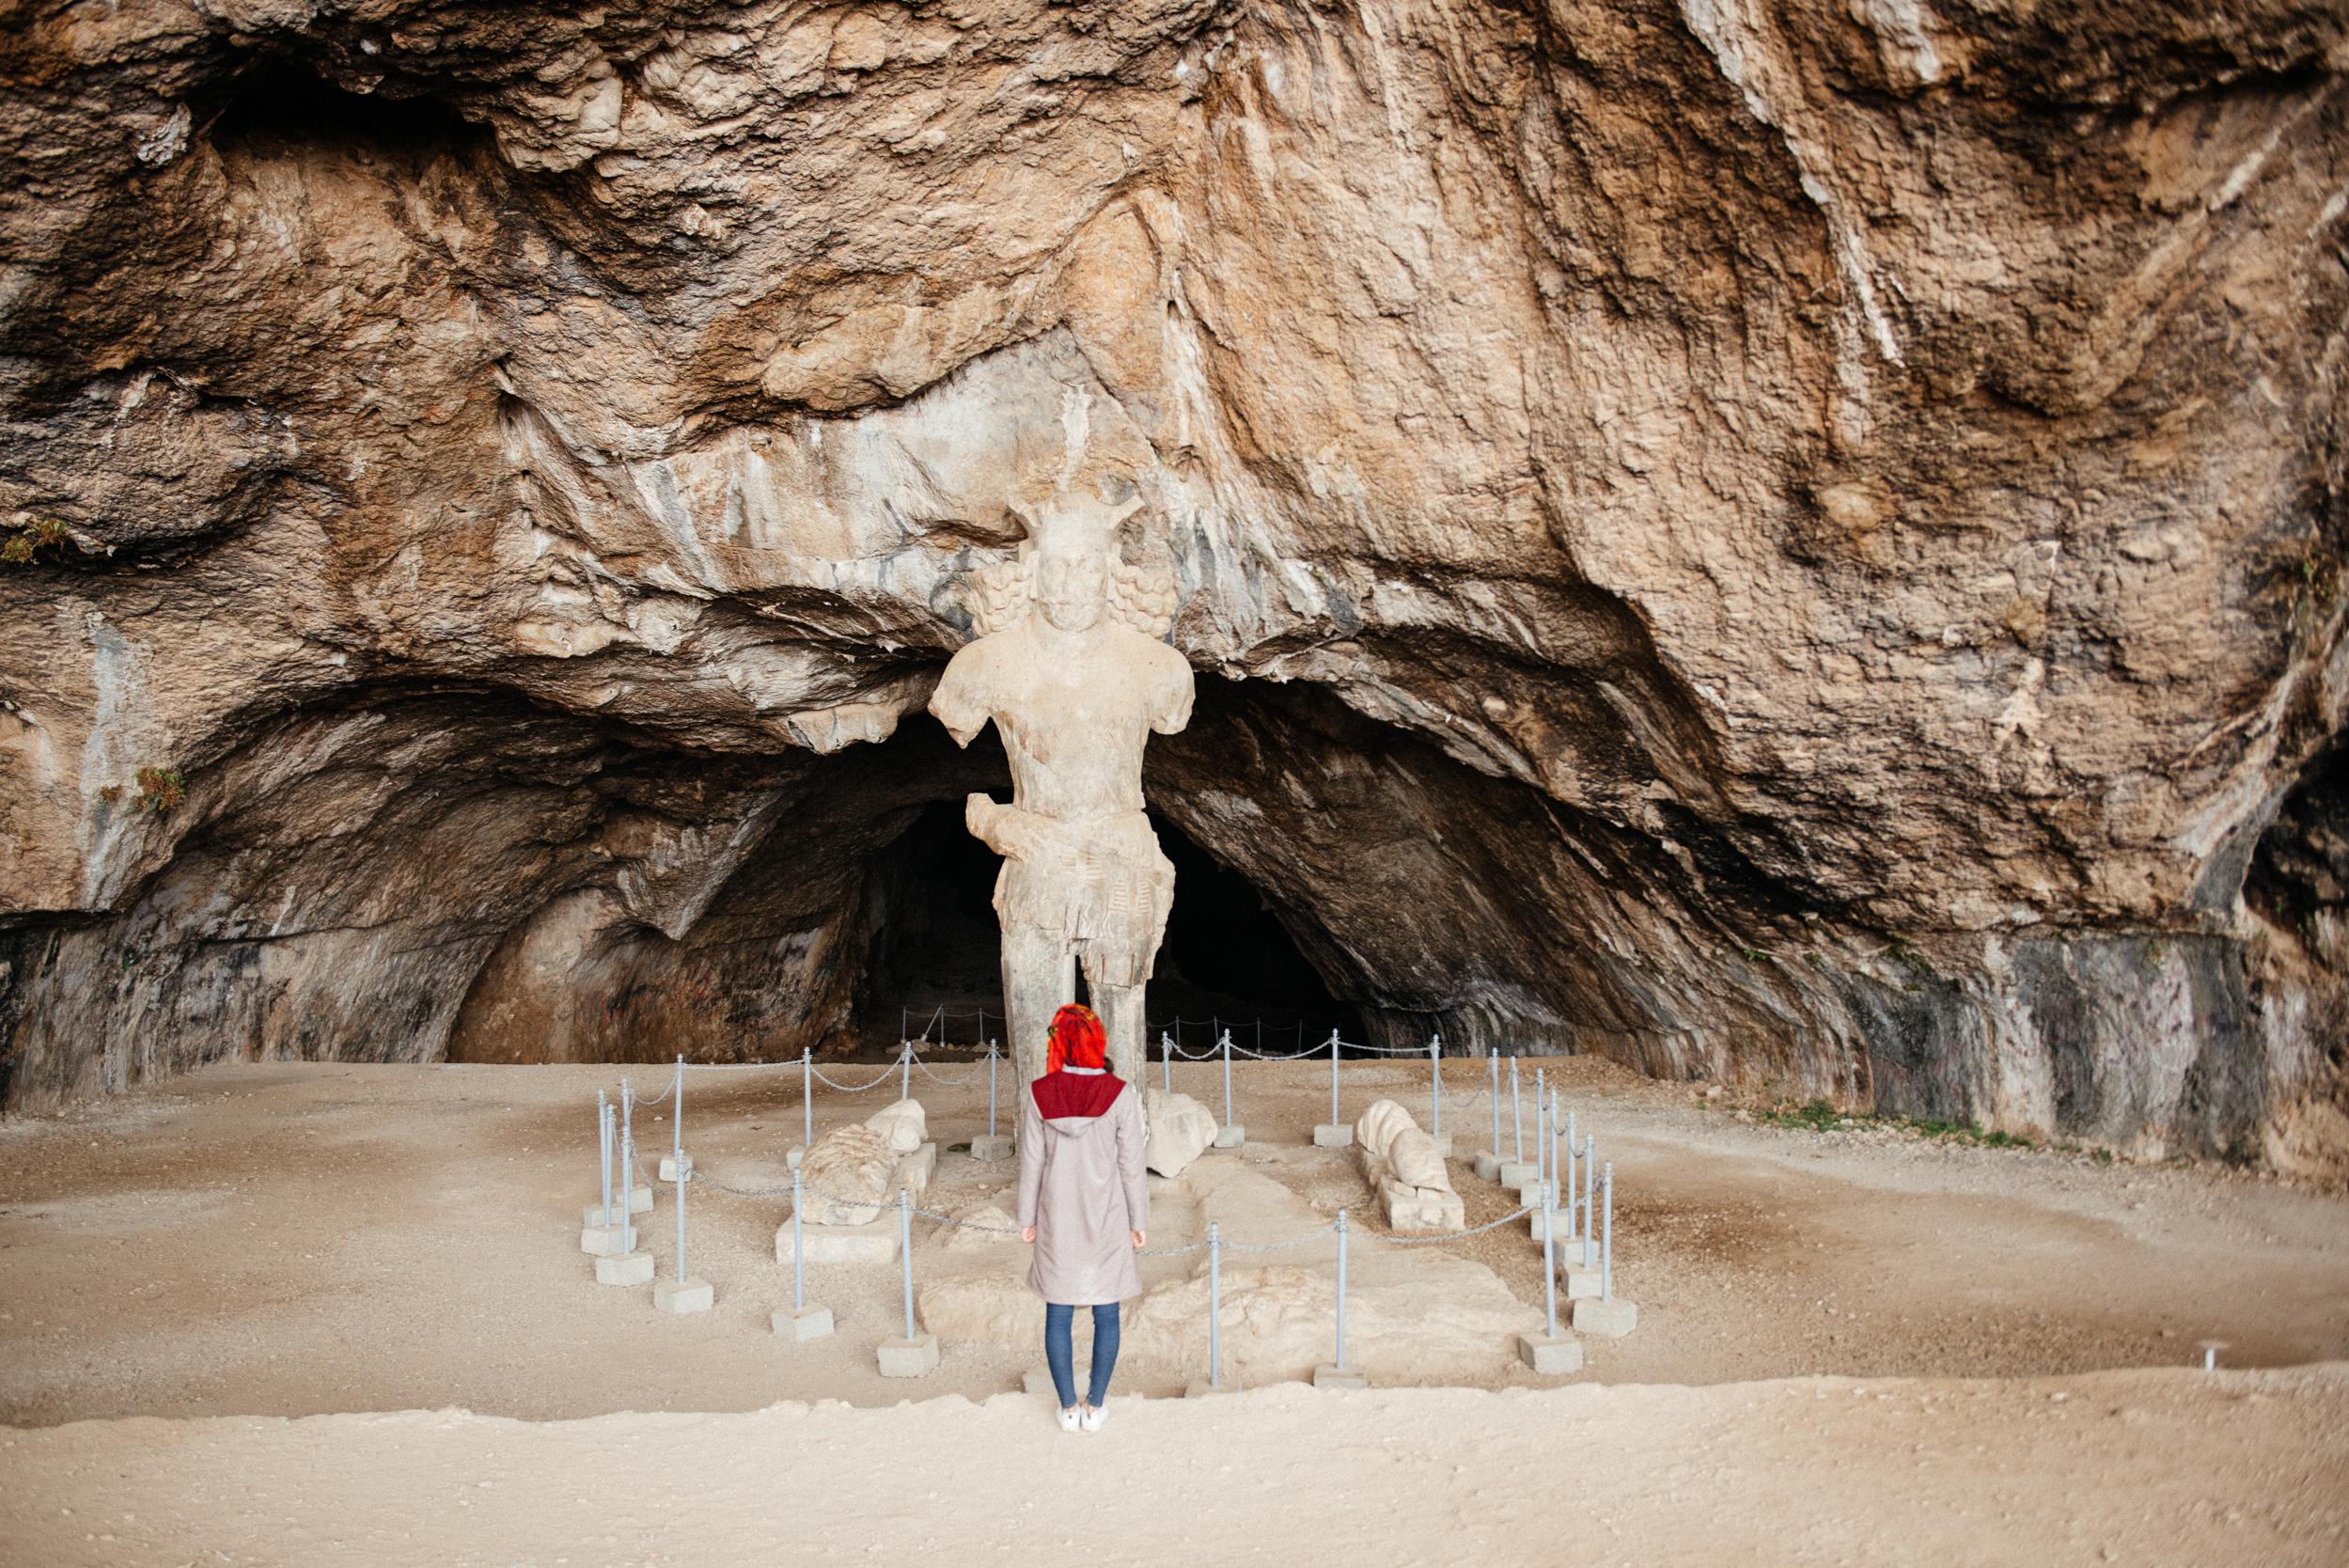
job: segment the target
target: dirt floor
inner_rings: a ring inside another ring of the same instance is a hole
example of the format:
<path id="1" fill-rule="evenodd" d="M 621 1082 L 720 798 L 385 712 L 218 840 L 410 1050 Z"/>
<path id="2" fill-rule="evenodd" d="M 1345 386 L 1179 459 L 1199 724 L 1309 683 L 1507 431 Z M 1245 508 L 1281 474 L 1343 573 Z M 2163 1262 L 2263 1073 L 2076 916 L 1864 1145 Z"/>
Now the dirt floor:
<path id="1" fill-rule="evenodd" d="M 1752 1124 L 1671 1087 L 1580 1058 L 1546 1064 L 1616 1169 L 1618 1287 L 1641 1305 L 1636 1334 L 1587 1341 L 1588 1368 L 1559 1389 L 1496 1348 L 1480 1387 L 1518 1393 L 1391 1389 L 1318 1399 L 1297 1383 L 1212 1401 L 1128 1403 L 1099 1438 L 1065 1438 L 1016 1388 L 1031 1351 L 949 1344 L 941 1370 L 916 1384 L 881 1379 L 871 1351 L 900 1327 L 895 1270 L 811 1268 L 809 1298 L 835 1308 L 839 1334 L 806 1346 L 778 1341 L 766 1319 L 791 1290 L 772 1248 L 785 1203 L 705 1193 L 690 1208 L 692 1270 L 716 1283 L 717 1309 L 685 1320 L 656 1313 L 646 1290 L 600 1288 L 577 1245 L 578 1210 L 596 1188 L 593 1094 L 619 1068 L 236 1065 L 51 1118 L 0 1121 L 0 1562 L 739 1562 L 757 1544 L 1041 1548 L 1044 1560 L 1151 1561 L 1151 1531 L 1198 1529 L 1199 1490 L 1221 1487 L 1210 1560 L 1265 1561 L 1356 1539 L 1374 1560 L 1883 1561 L 2347 1561 L 2349 1367 L 2256 1374 L 2235 1369 L 2349 1360 L 2349 1201 L 2223 1171 L 2100 1164 L 2084 1155 L 1958 1146 L 1882 1129 L 1819 1133 Z M 1326 1212 L 1368 1199 L 1347 1155 L 1308 1146 L 1328 1107 L 1325 1067 L 1245 1064 L 1237 1074 L 1254 1159 Z M 1033 1486 L 960 1485 L 961 1466 L 1034 1477 L 1026 1442 L 1115 1443 L 1130 1544 L 1056 1553 Z M 687 1081 L 687 1143 L 718 1168 L 775 1168 L 803 1124 L 796 1071 L 694 1074 Z M 948 1210 L 998 1190 L 1011 1172 L 952 1150 L 986 1125 L 984 1074 L 942 1058 L 958 1089 L 915 1078 L 945 1153 L 929 1205 Z M 1427 1067 L 1347 1062 L 1346 1116 L 1385 1093 L 1427 1115 Z M 1459 1245 L 1538 1304 L 1539 1252 L 1520 1223 Z M 1480 1062 L 1449 1069 L 1447 1122 L 1465 1152 L 1489 1139 Z M 1121 1366 L 1123 1392 L 1176 1393 L 1199 1367 Z M 1443 1550 L 1367 1535 L 1372 1515 L 1443 1529 Z M 1471 1224 L 1514 1205 L 1457 1164 Z M 819 1093 L 818 1129 L 878 1105 L 869 1094 Z M 674 1221 L 666 1189 L 642 1232 L 667 1270 Z M 1218 1071 L 1178 1063 L 1175 1085 L 1220 1106 Z M 648 1163 L 669 1141 L 665 1105 L 638 1113 Z M 2197 1372 L 2203 1340 L 2226 1341 L 2217 1377 Z M 319 1421 L 183 1419 L 394 1412 Z M 912 1463 L 921 1487 L 894 1493 L 882 1471 Z M 635 1067 L 638 1088 L 662 1092 L 667 1073 Z"/>
<path id="2" fill-rule="evenodd" d="M 1322 1395 L 1297 1383 L 1229 1397 L 1118 1403 L 1101 1434 L 1062 1435 L 1022 1395 L 875 1409 L 792 1404 L 745 1415 L 611 1415 L 579 1422 L 526 1423 L 454 1412 L 183 1422 L 139 1419 L 0 1435 L 0 1544 L 15 1564 L 77 1565 L 650 1565 L 726 1568 L 762 1563 L 1322 1564 L 1934 1565 L 2057 1563 L 2337 1565 L 2349 1559 L 2349 1367 L 2261 1372 L 2133 1372 L 2021 1381 L 1806 1381 L 1684 1388 L 1585 1386 L 1536 1392 L 1386 1390 Z"/>

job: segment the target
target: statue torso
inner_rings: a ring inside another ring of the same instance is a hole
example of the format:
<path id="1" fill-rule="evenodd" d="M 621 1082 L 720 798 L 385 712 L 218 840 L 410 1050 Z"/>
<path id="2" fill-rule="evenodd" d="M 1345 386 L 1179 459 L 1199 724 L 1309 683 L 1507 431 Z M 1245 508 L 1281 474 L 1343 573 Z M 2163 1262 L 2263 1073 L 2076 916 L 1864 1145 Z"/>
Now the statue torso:
<path id="1" fill-rule="evenodd" d="M 1173 649 L 1107 618 L 1076 638 L 1048 638 L 1032 620 L 970 643 L 951 660 L 930 706 L 953 729 L 981 713 L 995 722 L 1009 756 L 1017 807 L 1071 823 L 1144 808 L 1139 770 L 1150 732 L 1175 732 L 1188 720 L 1194 681 L 1186 660 Z"/>

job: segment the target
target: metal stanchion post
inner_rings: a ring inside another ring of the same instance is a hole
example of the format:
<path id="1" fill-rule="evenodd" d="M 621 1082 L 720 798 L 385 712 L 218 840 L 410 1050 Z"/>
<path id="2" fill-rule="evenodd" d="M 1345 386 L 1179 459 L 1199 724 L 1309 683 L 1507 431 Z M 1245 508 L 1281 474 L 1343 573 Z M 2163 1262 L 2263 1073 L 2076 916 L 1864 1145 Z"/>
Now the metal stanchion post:
<path id="1" fill-rule="evenodd" d="M 681 1161 L 675 1166 L 676 1250 L 676 1279 L 681 1286 L 686 1277 L 686 1249 L 685 1177 Z"/>
<path id="2" fill-rule="evenodd" d="M 634 1152 L 633 1139 L 623 1131 L 620 1143 L 621 1193 L 620 1226 L 622 1231 L 620 1251 L 624 1253 L 634 1250 L 629 1244 L 633 1239 L 633 1193 Z"/>
<path id="3" fill-rule="evenodd" d="M 1576 1221 L 1577 1195 L 1574 1121 L 1575 1113 L 1570 1108 L 1566 1114 L 1566 1130 L 1562 1161 L 1563 1185 L 1562 1199 L 1569 1237 L 1579 1233 Z M 1557 1130 L 1554 1117 L 1553 1135 Z"/>
<path id="4" fill-rule="evenodd" d="M 911 1209 L 910 1189 L 900 1186 L 899 1198 L 900 1223 L 900 1247 L 903 1263 L 902 1271 L 905 1340 L 912 1342 L 916 1338 L 915 1308 L 910 1232 Z"/>
<path id="5" fill-rule="evenodd" d="M 1543 1274 L 1545 1294 L 1546 1333 L 1551 1340 L 1557 1339 L 1558 1333 L 1556 1300 L 1555 1236 L 1552 1226 L 1543 1227 Z M 1545 1189 L 1542 1197 L 1546 1207 L 1555 1208 L 1555 1192 Z"/>
<path id="6" fill-rule="evenodd" d="M 1162 1031 L 1162 1090 L 1171 1094 L 1171 1061 L 1174 1051 L 1173 1042 L 1170 1036 Z"/>
<path id="7" fill-rule="evenodd" d="M 1442 1135 L 1441 1117 L 1442 1107 L 1441 1040 L 1440 1033 L 1432 1036 L 1429 1047 L 1432 1072 L 1432 1114 L 1431 1136 L 1440 1141 Z"/>
<path id="8" fill-rule="evenodd" d="M 802 1172 L 795 1168 L 792 1171 L 792 1202 L 793 1300 L 794 1311 L 804 1311 L 806 1306 L 804 1287 L 804 1195 Z"/>
<path id="9" fill-rule="evenodd" d="M 1601 1174 L 1603 1203 L 1601 1226 L 1601 1299 L 1612 1301 L 1611 1247 L 1612 1210 L 1612 1168 L 1609 1160 L 1604 1166 Z"/>
<path id="10" fill-rule="evenodd" d="M 1488 1050 L 1489 1096 L 1491 1105 L 1492 1138 L 1490 1148 L 1493 1157 L 1497 1160 L 1500 1147 L 1499 1059 L 1497 1051 Z"/>
<path id="11" fill-rule="evenodd" d="M 803 1149 L 811 1149 L 813 1142 L 813 1082 L 811 1048 L 803 1048 Z"/>
<path id="12" fill-rule="evenodd" d="M 1523 1122 L 1519 1083 L 1518 1058 L 1513 1054 L 1510 1059 L 1510 1089 L 1512 1128 L 1512 1163 L 1522 1165 L 1523 1152 Z"/>
<path id="13" fill-rule="evenodd" d="M 910 1099 L 910 1076 L 914 1057 L 914 1048 L 910 1040 L 901 1041 L 900 1070 L 900 1101 Z"/>
<path id="14" fill-rule="evenodd" d="M 1225 1109 L 1224 1125 L 1229 1125 L 1233 1120 L 1231 1075 L 1231 1058 L 1232 1043 L 1228 1029 L 1221 1033 L 1219 1041 L 1222 1056 L 1224 1098 Z"/>
<path id="15" fill-rule="evenodd" d="M 1339 1121 L 1339 1031 L 1334 1027 L 1329 1041 L 1330 1059 L 1331 1125 L 1336 1127 Z"/>
<path id="16" fill-rule="evenodd" d="M 608 1227 L 612 1223 L 613 1170 L 615 1142 L 611 1108 L 603 1090 L 598 1090 L 598 1119 L 602 1179 L 603 1224 Z"/>
<path id="17" fill-rule="evenodd" d="M 988 1076 L 989 1135 L 991 1138 L 997 1135 L 997 1055 L 994 1042 L 990 1040 L 987 1050 Z"/>
<path id="18" fill-rule="evenodd" d="M 677 1056 L 672 1095 L 673 1147 L 673 1168 L 681 1172 L 683 1165 L 681 1129 L 683 1068 L 683 1056 L 680 1052 Z"/>
<path id="19" fill-rule="evenodd" d="M 1555 1158 L 1554 1139 L 1546 1136 L 1547 1093 L 1544 1069 L 1538 1066 L 1536 1072 L 1535 1096 L 1536 1100 L 1536 1177 L 1538 1183 L 1547 1183 L 1553 1175 L 1550 1161 Z"/>
<path id="20" fill-rule="evenodd" d="M 1210 1221 L 1208 1242 L 1210 1267 L 1210 1388 L 1219 1387 L 1220 1341 L 1219 1313 L 1220 1308 L 1220 1241 L 1217 1222 Z"/>
<path id="21" fill-rule="evenodd" d="M 1589 1176 L 1598 1167 L 1595 1157 L 1595 1137 L 1587 1132 L 1584 1137 L 1584 1147 L 1582 1164 L 1585 1176 L 1583 1243 L 1585 1268 L 1595 1266 L 1598 1261 L 1596 1256 L 1597 1243 L 1589 1225 Z"/>
<path id="22" fill-rule="evenodd" d="M 1337 1272 L 1335 1367 L 1341 1372 L 1345 1370 L 1345 1313 L 1347 1288 L 1348 1211 L 1341 1207 L 1337 1217 Z"/>

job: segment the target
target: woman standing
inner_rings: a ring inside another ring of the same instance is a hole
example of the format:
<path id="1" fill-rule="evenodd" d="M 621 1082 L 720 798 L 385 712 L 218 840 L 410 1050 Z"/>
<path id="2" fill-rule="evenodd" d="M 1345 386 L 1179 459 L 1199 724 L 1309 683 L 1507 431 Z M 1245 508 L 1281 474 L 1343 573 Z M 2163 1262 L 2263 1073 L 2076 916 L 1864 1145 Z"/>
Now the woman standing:
<path id="1" fill-rule="evenodd" d="M 1146 1241 L 1145 1124 L 1137 1091 L 1106 1070 L 1104 1025 L 1089 1007 L 1061 1006 L 1052 1021 L 1045 1074 L 1030 1083 L 1022 1106 L 1018 1215 L 1024 1240 L 1035 1247 L 1029 1282 L 1046 1303 L 1045 1347 L 1063 1430 L 1098 1431 L 1120 1341 L 1120 1302 L 1141 1292 L 1135 1256 Z M 1082 1405 L 1075 1400 L 1071 1326 L 1076 1306 L 1090 1306 L 1094 1323 L 1089 1391 Z"/>

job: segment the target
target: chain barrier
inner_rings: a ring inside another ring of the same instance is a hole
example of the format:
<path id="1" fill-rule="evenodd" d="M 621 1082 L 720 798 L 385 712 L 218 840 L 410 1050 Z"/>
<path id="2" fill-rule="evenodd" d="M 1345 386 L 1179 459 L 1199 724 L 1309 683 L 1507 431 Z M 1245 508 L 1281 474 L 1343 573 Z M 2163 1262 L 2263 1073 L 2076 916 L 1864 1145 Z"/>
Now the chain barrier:
<path id="1" fill-rule="evenodd" d="M 834 1090 L 852 1094 L 863 1093 L 884 1083 L 900 1072 L 900 1061 L 893 1060 L 884 1068 L 875 1078 L 861 1086 L 851 1086 L 838 1082 L 827 1075 L 822 1069 L 810 1067 L 811 1075 Z"/>
<path id="2" fill-rule="evenodd" d="M 634 1087 L 633 1081 L 627 1079 L 623 1075 L 623 1082 L 627 1084 L 634 1104 L 639 1106 L 657 1105 L 664 1103 L 674 1090 L 674 1082 L 658 1095 L 649 1095 Z"/>
<path id="3" fill-rule="evenodd" d="M 1268 1053 L 1252 1050 L 1234 1042 L 1232 1047 L 1234 1053 L 1251 1059 L 1266 1061 L 1283 1061 L 1327 1058 L 1327 1045 L 1325 1042 L 1316 1046 L 1296 1053 Z"/>
<path id="4" fill-rule="evenodd" d="M 971 1081 L 976 1075 L 983 1061 L 970 1067 L 959 1077 L 947 1077 L 934 1071 L 916 1054 L 914 1058 L 914 1066 L 931 1081 L 944 1087 L 960 1087 Z"/>
<path id="5" fill-rule="evenodd" d="M 1394 1232 L 1356 1231 L 1356 1235 L 1396 1246 L 1412 1246 L 1438 1244 L 1460 1240 L 1497 1229 L 1524 1218 L 1534 1212 L 1533 1205 L 1524 1205 L 1510 1213 L 1480 1226 L 1452 1231 L 1408 1233 Z"/>
<path id="6" fill-rule="evenodd" d="M 1399 1246 L 1439 1245 L 1485 1233 L 1523 1219 L 1533 1212 L 1532 1205 L 1525 1205 L 1477 1227 L 1444 1232 L 1399 1233 L 1355 1231 L 1355 1236 Z M 1225 1239 L 1220 1245 L 1226 1252 L 1252 1254 L 1271 1253 L 1303 1247 L 1334 1233 L 1339 1226 L 1334 1218 L 1329 1224 L 1295 1236 L 1265 1243 L 1243 1243 Z M 769 1200 L 792 1195 L 792 1185 L 753 1188 L 734 1186 L 697 1168 L 691 1181 L 731 1196 L 754 1200 Z M 914 1205 L 910 1213 L 946 1226 L 999 1235 L 1021 1235 L 1023 1228 L 990 1225 Z M 806 1196 L 848 1207 L 885 1210 L 893 1206 L 889 1199 L 851 1199 L 805 1184 L 804 1178 L 799 1188 Z M 1204 1239 L 1176 1247 L 1142 1249 L 1139 1257 L 1173 1257 L 1206 1249 Z M 650 1185 L 656 1179 L 637 1161 L 639 1175 Z"/>

